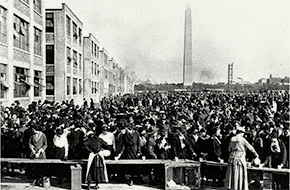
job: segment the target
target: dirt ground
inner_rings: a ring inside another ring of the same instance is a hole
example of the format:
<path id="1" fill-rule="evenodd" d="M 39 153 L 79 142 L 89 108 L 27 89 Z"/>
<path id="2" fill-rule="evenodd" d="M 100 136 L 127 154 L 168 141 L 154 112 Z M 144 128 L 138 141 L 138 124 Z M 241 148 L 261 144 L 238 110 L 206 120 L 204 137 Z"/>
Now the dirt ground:
<path id="1" fill-rule="evenodd" d="M 1 176 L 1 190 L 36 190 L 45 189 L 47 188 L 36 186 L 34 186 L 30 183 L 32 183 L 33 179 L 29 179 L 24 173 L 18 172 L 16 172 L 14 176 L 2 175 Z M 99 184 L 100 190 L 159 190 L 159 188 L 154 187 L 150 187 L 139 185 L 135 185 L 130 186 L 127 184 L 121 184 L 110 183 L 106 184 Z M 57 179 L 53 178 L 50 179 L 51 186 L 46 189 L 55 190 L 65 190 L 70 189 L 70 182 L 65 182 L 61 185 L 57 185 Z"/>
<path id="2" fill-rule="evenodd" d="M 99 184 L 100 190 L 159 190 L 156 188 L 148 187 L 137 185 L 129 186 L 125 184 Z M 32 186 L 28 183 L 1 183 L 1 189 L 4 190 L 36 190 L 45 189 L 42 187 L 38 187 Z M 47 189 L 54 190 L 65 190 L 68 188 L 55 187 L 53 186 Z"/>
<path id="3" fill-rule="evenodd" d="M 57 185 L 57 179 L 53 177 L 50 180 L 51 186 L 48 188 L 41 187 L 37 186 L 34 186 L 30 183 L 32 183 L 33 179 L 28 178 L 24 173 L 25 172 L 16 172 L 14 176 L 6 175 L 1 175 L 1 190 L 39 190 L 43 189 L 58 190 L 65 190 L 70 189 L 70 181 L 64 181 L 64 183 L 60 185 Z M 99 184 L 100 190 L 158 190 L 162 189 L 162 188 L 146 186 L 147 185 L 139 185 L 135 184 L 131 186 L 127 184 L 113 183 L 108 183 L 106 184 Z M 212 188 L 201 188 L 204 190 L 212 190 Z M 217 188 L 217 190 L 220 190 L 224 188 L 222 188 Z M 83 188 L 83 190 L 87 189 Z"/>

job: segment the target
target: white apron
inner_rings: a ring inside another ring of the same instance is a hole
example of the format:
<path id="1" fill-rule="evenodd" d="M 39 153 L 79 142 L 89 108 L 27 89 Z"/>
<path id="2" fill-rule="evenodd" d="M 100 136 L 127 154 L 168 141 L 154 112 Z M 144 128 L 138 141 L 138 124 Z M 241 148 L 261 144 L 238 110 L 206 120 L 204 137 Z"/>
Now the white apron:
<path id="1" fill-rule="evenodd" d="M 89 155 L 87 164 L 86 179 L 87 182 L 87 179 L 90 169 L 92 162 L 96 155 L 99 155 L 101 159 L 104 166 L 104 172 L 105 180 L 106 184 L 108 182 L 108 178 L 106 166 L 104 157 L 104 153 L 103 151 L 99 151 L 99 152 L 95 154 L 92 151 Z"/>

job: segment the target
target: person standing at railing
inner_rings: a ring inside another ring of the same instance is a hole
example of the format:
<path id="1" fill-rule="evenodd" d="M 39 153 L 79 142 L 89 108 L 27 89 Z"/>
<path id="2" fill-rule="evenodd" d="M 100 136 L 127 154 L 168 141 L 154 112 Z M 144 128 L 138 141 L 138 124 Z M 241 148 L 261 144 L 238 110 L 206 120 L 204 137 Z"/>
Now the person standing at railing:
<path id="1" fill-rule="evenodd" d="M 218 162 L 222 162 L 221 159 L 222 152 L 221 145 L 221 141 L 219 137 L 220 135 L 221 130 L 219 126 L 220 125 L 214 124 L 215 125 L 210 124 L 208 127 L 210 130 L 211 138 L 209 139 L 208 156 L 208 160 L 211 161 Z M 212 167 L 214 168 L 209 167 L 208 170 L 209 171 L 207 175 L 208 177 L 209 178 L 213 180 L 213 186 L 219 187 L 217 186 L 222 186 L 223 175 L 222 174 L 222 168 L 220 167 Z"/>
<path id="2" fill-rule="evenodd" d="M 46 156 L 45 151 L 47 147 L 47 140 L 46 135 L 42 132 L 40 130 L 40 126 L 37 124 L 33 122 L 30 123 L 32 124 L 31 126 L 33 135 L 30 137 L 29 142 L 29 147 L 31 151 L 30 158 L 33 159 L 46 159 Z M 41 185 L 42 178 L 44 175 L 44 173 L 42 172 L 46 171 L 46 168 L 42 167 L 44 166 L 40 164 L 38 165 L 34 165 L 35 167 L 35 171 L 34 169 L 35 180 L 33 181 L 33 185 Z"/>
<path id="3" fill-rule="evenodd" d="M 246 149 L 250 150 L 255 156 L 255 161 L 258 162 L 259 160 L 257 152 L 255 150 L 243 136 L 245 132 L 245 128 L 240 126 L 236 127 L 237 132 L 236 136 L 232 137 L 229 145 L 229 149 L 230 155 L 229 154 L 228 166 L 225 181 L 225 189 L 236 190 L 248 190 L 248 179 L 247 172 L 246 153 Z"/>
<path id="4" fill-rule="evenodd" d="M 283 141 L 278 138 L 278 134 L 275 132 L 273 132 L 270 137 L 271 141 L 270 148 L 270 150 L 266 158 L 265 165 L 272 168 L 279 168 L 277 169 L 285 168 L 287 159 L 287 150 Z M 275 174 L 273 174 L 273 187 L 277 187 L 274 189 L 286 189 L 288 188 L 289 180 L 283 178 L 283 176 Z"/>
<path id="5" fill-rule="evenodd" d="M 113 133 L 108 131 L 109 129 L 108 130 L 108 125 L 104 124 L 102 127 L 102 132 L 99 136 L 99 138 L 103 139 L 107 144 L 108 146 L 109 155 L 105 157 L 107 158 L 105 159 L 109 158 L 107 159 L 114 159 L 115 153 L 115 138 Z"/>
<path id="6" fill-rule="evenodd" d="M 207 133 L 207 130 L 205 128 L 201 128 L 199 132 L 199 137 L 197 141 L 197 146 L 199 161 L 202 161 L 207 160 L 208 154 L 208 148 L 210 145 L 210 137 Z M 202 186 L 205 185 L 207 178 L 206 179 L 208 172 L 208 167 L 201 165 L 201 184 Z"/>
<path id="7" fill-rule="evenodd" d="M 289 152 L 289 148 L 290 138 L 290 122 L 288 121 L 289 122 L 285 122 L 284 126 L 283 133 L 280 137 L 280 138 L 285 145 L 287 151 L 288 150 Z M 286 167 L 289 168 L 290 168 L 289 163 L 290 160 L 289 157 L 288 157 L 286 163 Z M 289 153 L 288 151 L 288 155 L 289 155 Z"/>
<path id="8" fill-rule="evenodd" d="M 104 159 L 105 153 L 103 149 L 108 149 L 108 146 L 106 142 L 102 139 L 96 136 L 93 131 L 88 131 L 90 132 L 87 132 L 88 139 L 84 142 L 84 146 L 86 150 L 90 152 L 87 165 L 86 174 L 85 180 L 88 186 L 88 190 L 89 189 L 92 182 L 96 183 L 95 189 L 99 189 L 98 184 L 100 182 L 108 182 L 107 169 L 106 170 L 105 157 Z"/>
<path id="9" fill-rule="evenodd" d="M 119 153 L 116 157 L 115 159 L 138 159 L 141 155 L 140 136 L 138 132 L 133 129 L 133 124 L 128 124 L 126 132 L 122 135 L 122 145 L 123 145 Z M 139 168 L 133 167 L 131 168 L 125 168 L 123 169 L 123 173 L 124 175 L 128 175 L 129 177 L 128 183 L 130 186 L 133 185 L 133 178 L 138 175 L 139 175 L 140 170 L 137 169 Z"/>
<path id="10" fill-rule="evenodd" d="M 68 158 L 68 152 L 69 146 L 67 136 L 69 132 L 68 129 L 63 129 L 64 125 L 59 126 L 61 127 L 56 128 L 55 133 L 53 140 L 54 148 L 54 158 L 56 159 L 67 160 Z M 69 170 L 66 166 L 59 164 L 61 165 L 52 166 L 58 179 L 58 184 L 62 184 L 64 179 L 66 175 L 65 175 Z"/>

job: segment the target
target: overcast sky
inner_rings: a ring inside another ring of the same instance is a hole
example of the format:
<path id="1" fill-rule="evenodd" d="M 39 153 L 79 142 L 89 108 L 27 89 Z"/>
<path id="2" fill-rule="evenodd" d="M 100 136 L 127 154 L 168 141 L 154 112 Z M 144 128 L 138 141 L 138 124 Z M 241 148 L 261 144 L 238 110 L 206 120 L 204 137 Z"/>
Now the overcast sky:
<path id="1" fill-rule="evenodd" d="M 84 24 L 84 34 L 92 33 L 109 52 L 109 56 L 114 58 L 123 68 L 127 67 L 143 80 L 149 78 L 155 82 L 182 82 L 182 75 L 184 35 L 184 13 L 187 3 L 191 5 L 192 13 L 193 58 L 194 80 L 198 82 L 214 83 L 227 81 L 227 64 L 234 61 L 234 81 L 238 76 L 247 81 L 256 82 L 259 78 L 268 77 L 271 73 L 275 76 L 289 76 L 290 44 L 290 13 L 289 9 L 290 4 L 289 0 L 281 0 L 277 1 L 271 0 L 203 0 L 46 0 L 46 8 L 60 8 L 62 3 L 66 3 Z"/>

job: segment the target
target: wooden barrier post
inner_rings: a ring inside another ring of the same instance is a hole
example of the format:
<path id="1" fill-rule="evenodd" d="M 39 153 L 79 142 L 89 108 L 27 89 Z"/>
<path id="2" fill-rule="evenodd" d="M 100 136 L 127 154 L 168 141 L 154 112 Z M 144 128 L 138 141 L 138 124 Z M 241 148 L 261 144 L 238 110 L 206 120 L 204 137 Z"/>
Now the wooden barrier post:
<path id="1" fill-rule="evenodd" d="M 76 164 L 76 166 L 72 165 L 70 166 L 71 170 L 71 190 L 80 190 L 81 188 L 82 168 L 80 164 Z"/>

